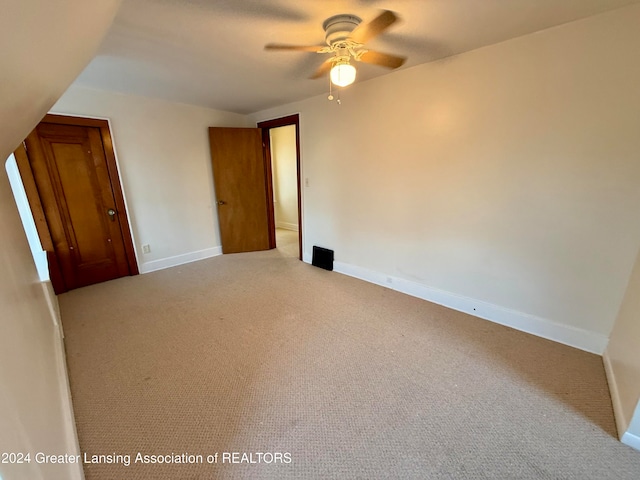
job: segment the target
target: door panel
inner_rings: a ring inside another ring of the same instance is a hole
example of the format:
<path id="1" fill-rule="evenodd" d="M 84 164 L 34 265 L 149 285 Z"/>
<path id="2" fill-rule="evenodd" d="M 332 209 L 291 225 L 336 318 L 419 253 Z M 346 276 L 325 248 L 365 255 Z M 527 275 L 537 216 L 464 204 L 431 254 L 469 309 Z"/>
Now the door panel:
<path id="1" fill-rule="evenodd" d="M 261 130 L 256 128 L 217 128 L 211 127 L 209 131 L 214 184 L 218 205 L 218 214 L 223 254 L 271 249 L 270 245 L 265 163 Z"/>
<path id="2" fill-rule="evenodd" d="M 126 221 L 126 216 L 117 211 L 115 197 L 108 167 L 100 128 L 91 126 L 63 125 L 51 123 L 40 123 L 26 140 L 27 155 L 48 226 L 55 253 L 61 270 L 65 290 L 79 287 L 137 273 L 131 269 L 125 245 L 122 220 Z"/>

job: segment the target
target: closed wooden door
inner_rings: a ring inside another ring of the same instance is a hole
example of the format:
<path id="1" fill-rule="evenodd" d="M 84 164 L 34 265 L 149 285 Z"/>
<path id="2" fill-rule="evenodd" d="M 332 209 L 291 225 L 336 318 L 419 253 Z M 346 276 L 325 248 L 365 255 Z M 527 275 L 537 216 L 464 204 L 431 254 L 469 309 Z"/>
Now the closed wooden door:
<path id="1" fill-rule="evenodd" d="M 262 131 L 257 128 L 219 128 L 211 127 L 209 131 L 213 174 L 223 253 L 236 253 L 270 249 L 275 247 L 270 237 L 268 190 L 267 179 L 270 178 L 263 152 Z"/>
<path id="2" fill-rule="evenodd" d="M 104 143 L 104 125 L 94 126 L 52 123 L 43 120 L 25 141 L 29 166 L 49 232 L 50 238 L 62 279 L 63 285 L 58 285 L 57 291 L 64 291 L 137 273 L 137 268 L 132 253 L 132 243 L 128 232 L 125 212 L 114 160 L 108 163 Z M 103 121 L 87 120 L 89 124 Z"/>

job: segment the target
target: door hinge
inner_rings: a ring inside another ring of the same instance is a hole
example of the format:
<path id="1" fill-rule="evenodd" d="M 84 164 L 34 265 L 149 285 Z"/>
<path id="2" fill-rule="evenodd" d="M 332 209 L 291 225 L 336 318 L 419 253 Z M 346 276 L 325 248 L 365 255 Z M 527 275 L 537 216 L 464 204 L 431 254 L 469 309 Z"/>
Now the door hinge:
<path id="1" fill-rule="evenodd" d="M 22 140 L 24 141 L 22 143 L 26 153 L 28 151 L 27 147 L 26 140 Z"/>

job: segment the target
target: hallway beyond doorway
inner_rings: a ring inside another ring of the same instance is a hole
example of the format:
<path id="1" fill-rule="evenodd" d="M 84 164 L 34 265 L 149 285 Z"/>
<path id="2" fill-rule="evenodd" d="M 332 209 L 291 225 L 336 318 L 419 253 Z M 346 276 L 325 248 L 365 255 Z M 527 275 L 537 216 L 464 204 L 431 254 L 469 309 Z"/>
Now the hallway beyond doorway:
<path id="1" fill-rule="evenodd" d="M 283 256 L 299 258 L 298 232 L 280 228 L 276 228 L 276 248 Z"/>

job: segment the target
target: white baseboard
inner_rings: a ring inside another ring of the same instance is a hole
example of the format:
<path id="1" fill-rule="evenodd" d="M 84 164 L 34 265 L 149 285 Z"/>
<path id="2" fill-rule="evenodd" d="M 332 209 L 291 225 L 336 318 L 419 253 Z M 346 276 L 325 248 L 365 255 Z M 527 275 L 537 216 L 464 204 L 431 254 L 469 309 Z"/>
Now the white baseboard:
<path id="1" fill-rule="evenodd" d="M 622 440 L 624 433 L 626 430 L 629 423 L 625 417 L 620 398 L 618 386 L 612 364 L 607 350 L 605 350 L 603 354 L 603 363 L 609 388 L 616 425 L 619 438 Z"/>
<path id="2" fill-rule="evenodd" d="M 60 394 L 60 399 L 65 430 L 64 435 L 66 442 L 65 454 L 67 452 L 71 455 L 81 455 L 70 388 L 64 343 L 64 337 L 58 302 L 57 298 L 53 292 L 50 282 L 42 282 L 50 312 L 53 318 L 55 339 L 54 344 L 54 354 Z M 69 463 L 67 466 L 69 470 L 68 477 L 71 480 L 85 480 L 84 471 L 81 463 Z"/>
<path id="3" fill-rule="evenodd" d="M 610 392 L 616 425 L 619 438 L 622 443 L 640 451 L 640 435 L 636 432 L 640 431 L 640 401 L 630 421 L 626 416 L 623 410 L 619 392 L 618 385 L 611 360 L 607 350 L 603 354 L 603 361 Z"/>
<path id="4" fill-rule="evenodd" d="M 196 261 L 212 257 L 217 256 L 222 254 L 222 246 L 214 247 L 189 253 L 143 263 L 139 268 L 140 273 L 144 274 Z"/>
<path id="5" fill-rule="evenodd" d="M 634 449 L 640 451 L 640 436 L 633 434 L 629 432 L 625 432 L 622 437 L 621 440 L 622 443 L 629 446 Z"/>
<path id="6" fill-rule="evenodd" d="M 59 382 L 61 389 L 62 412 L 66 427 L 65 431 L 67 450 L 71 455 L 82 455 L 79 444 L 70 388 L 69 383 L 63 339 L 59 335 L 56 344 L 56 357 Z M 68 465 L 71 480 L 85 480 L 84 471 L 81 463 L 73 464 Z"/>
<path id="7" fill-rule="evenodd" d="M 640 451 L 640 401 L 639 399 L 633 414 L 628 428 L 624 435 L 622 436 L 621 441 L 625 444 L 635 449 Z"/>
<path id="8" fill-rule="evenodd" d="M 44 294 L 54 326 L 59 329 L 62 337 L 63 337 L 60 319 L 60 313 L 58 301 L 51 282 L 50 280 L 40 281 Z"/>
<path id="9" fill-rule="evenodd" d="M 550 320 L 506 308 L 434 288 L 408 280 L 340 262 L 334 262 L 334 271 L 379 285 L 388 288 L 484 319 L 522 331 L 583 350 L 601 355 L 606 347 L 609 338 L 604 335 L 571 326 L 556 323 Z"/>
<path id="10" fill-rule="evenodd" d="M 282 229 L 289 230 L 297 232 L 299 229 L 298 224 L 283 222 L 277 222 L 276 224 L 276 228 L 280 228 Z"/>

